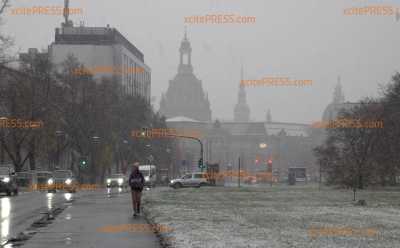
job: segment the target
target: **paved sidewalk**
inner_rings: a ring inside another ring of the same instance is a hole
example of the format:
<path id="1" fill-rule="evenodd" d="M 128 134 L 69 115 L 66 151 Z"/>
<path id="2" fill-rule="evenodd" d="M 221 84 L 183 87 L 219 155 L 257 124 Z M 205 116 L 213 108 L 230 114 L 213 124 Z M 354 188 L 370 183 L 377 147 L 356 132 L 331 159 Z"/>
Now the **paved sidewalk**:
<path id="1" fill-rule="evenodd" d="M 51 224 L 46 227 L 38 229 L 38 233 L 28 240 L 24 247 L 29 248 L 43 248 L 47 247 L 56 248 L 62 247 L 97 248 L 115 248 L 120 247 L 139 248 L 152 248 L 160 247 L 159 241 L 155 235 L 149 230 L 144 230 L 143 226 L 147 226 L 143 216 L 132 218 L 132 211 L 130 193 L 115 193 L 108 195 L 103 191 L 97 191 L 89 194 L 78 195 L 77 199 L 62 212 Z M 131 228 L 133 227 L 143 227 L 141 228 Z M 100 230 L 109 230 L 105 232 Z"/>

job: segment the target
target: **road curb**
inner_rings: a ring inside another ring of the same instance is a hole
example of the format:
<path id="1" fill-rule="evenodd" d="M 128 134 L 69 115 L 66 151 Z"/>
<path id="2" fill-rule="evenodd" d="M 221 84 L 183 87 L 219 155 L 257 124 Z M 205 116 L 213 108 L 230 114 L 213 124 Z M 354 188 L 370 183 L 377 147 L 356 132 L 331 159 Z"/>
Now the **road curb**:
<path id="1" fill-rule="evenodd" d="M 142 211 L 144 218 L 149 225 L 151 225 L 152 228 L 155 235 L 156 235 L 160 242 L 161 247 L 164 248 L 171 248 L 175 247 L 170 240 L 172 238 L 170 237 L 166 237 L 165 233 L 160 232 L 158 228 L 155 227 L 162 225 L 160 224 L 155 222 L 154 218 L 152 217 L 151 216 L 150 212 L 143 208 L 142 207 Z M 142 203 L 148 204 L 147 200 Z"/>

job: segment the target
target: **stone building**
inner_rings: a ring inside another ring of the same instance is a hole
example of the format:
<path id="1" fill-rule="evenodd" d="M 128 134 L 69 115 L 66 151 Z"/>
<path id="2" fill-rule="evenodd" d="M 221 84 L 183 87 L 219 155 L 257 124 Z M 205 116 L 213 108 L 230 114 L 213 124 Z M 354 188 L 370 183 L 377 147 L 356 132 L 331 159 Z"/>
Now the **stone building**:
<path id="1" fill-rule="evenodd" d="M 211 111 L 208 96 L 204 93 L 201 80 L 197 79 L 193 72 L 193 68 L 191 58 L 192 48 L 185 32 L 179 51 L 180 55 L 180 62 L 178 68 L 178 72 L 174 78 L 175 79 L 170 80 L 168 89 L 166 93 L 162 95 L 160 103 L 160 113 L 169 118 L 184 116 L 195 120 L 208 122 L 211 121 Z"/>

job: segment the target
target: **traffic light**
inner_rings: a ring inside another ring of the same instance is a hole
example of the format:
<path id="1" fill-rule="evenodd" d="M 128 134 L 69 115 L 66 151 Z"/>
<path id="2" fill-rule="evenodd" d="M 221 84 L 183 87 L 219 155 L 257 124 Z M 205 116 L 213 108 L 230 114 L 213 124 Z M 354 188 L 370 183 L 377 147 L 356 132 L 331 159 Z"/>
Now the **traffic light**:
<path id="1" fill-rule="evenodd" d="M 268 172 L 272 172 L 272 161 L 273 163 L 272 159 L 269 159 L 267 163 L 268 165 Z"/>
<path id="2" fill-rule="evenodd" d="M 88 163 L 87 158 L 88 157 L 81 157 L 79 161 L 80 167 L 83 168 L 87 168 Z"/>
<path id="3" fill-rule="evenodd" d="M 141 137 L 147 137 L 148 136 L 148 132 L 147 128 L 142 128 L 142 130 L 140 134 Z"/>
<path id="4" fill-rule="evenodd" d="M 203 164 L 203 158 L 200 158 L 198 162 L 198 167 L 201 169 L 203 169 L 204 165 Z"/>

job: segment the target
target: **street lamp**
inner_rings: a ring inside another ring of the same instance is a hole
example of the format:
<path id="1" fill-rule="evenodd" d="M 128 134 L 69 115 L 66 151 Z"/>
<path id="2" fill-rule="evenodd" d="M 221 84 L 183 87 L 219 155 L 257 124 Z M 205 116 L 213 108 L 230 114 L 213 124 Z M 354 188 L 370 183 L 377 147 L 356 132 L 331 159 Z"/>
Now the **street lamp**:
<path id="1" fill-rule="evenodd" d="M 100 141 L 100 137 L 96 136 L 94 136 L 92 137 L 93 143 L 98 143 Z"/>
<path id="2" fill-rule="evenodd" d="M 267 172 L 271 173 L 270 182 L 271 187 L 272 185 L 272 160 L 270 155 L 267 161 Z M 268 147 L 269 146 L 265 143 L 260 143 L 259 146 L 260 149 L 267 149 Z"/>

